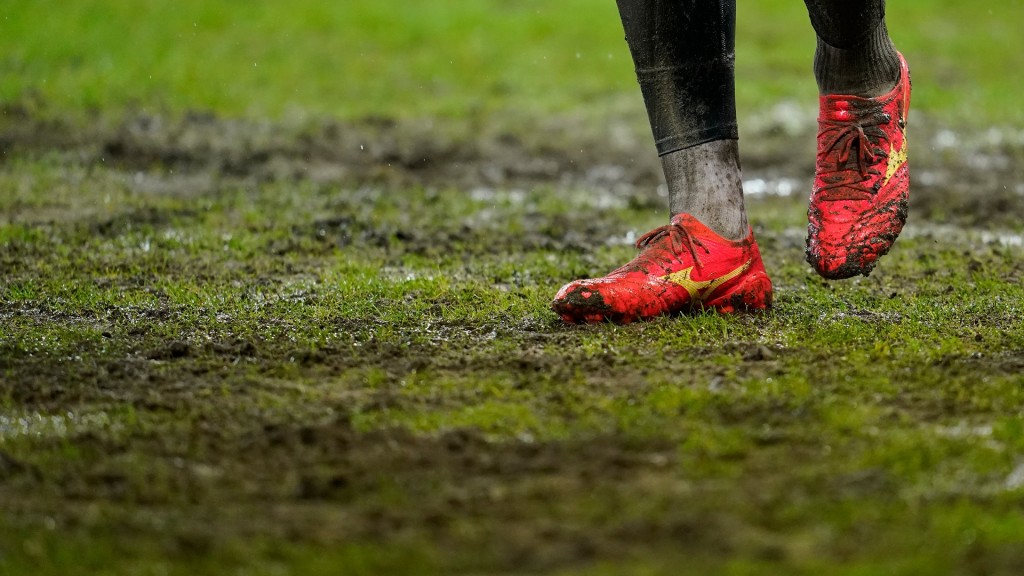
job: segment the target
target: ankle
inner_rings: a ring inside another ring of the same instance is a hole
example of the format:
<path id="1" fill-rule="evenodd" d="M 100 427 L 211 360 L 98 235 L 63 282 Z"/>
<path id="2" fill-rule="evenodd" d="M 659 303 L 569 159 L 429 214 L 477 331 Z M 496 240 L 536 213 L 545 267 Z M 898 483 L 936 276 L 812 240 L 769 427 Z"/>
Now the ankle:
<path id="1" fill-rule="evenodd" d="M 670 216 L 682 213 L 689 214 L 726 239 L 738 240 L 746 237 L 749 230 L 744 207 L 742 187 L 742 178 L 739 161 L 737 140 L 717 140 L 668 154 L 661 158 L 669 191 Z"/>

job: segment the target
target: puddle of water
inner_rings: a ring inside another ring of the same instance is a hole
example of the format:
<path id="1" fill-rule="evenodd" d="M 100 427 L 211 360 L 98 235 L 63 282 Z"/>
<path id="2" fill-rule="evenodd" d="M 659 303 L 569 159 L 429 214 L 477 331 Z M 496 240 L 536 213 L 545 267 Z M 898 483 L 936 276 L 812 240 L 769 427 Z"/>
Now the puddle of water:
<path id="1" fill-rule="evenodd" d="M 981 238 L 984 243 L 998 243 L 1004 246 L 1020 247 L 1024 246 L 1024 235 L 1011 233 L 999 232 L 990 232 L 986 231 L 981 233 Z"/>
<path id="2" fill-rule="evenodd" d="M 928 186 L 937 186 L 947 181 L 948 175 L 940 174 L 939 172 L 931 170 L 921 170 L 914 174 L 916 179 L 921 185 Z"/>
<path id="3" fill-rule="evenodd" d="M 1024 487 L 1024 464 L 1018 464 L 1015 468 L 1007 477 L 1005 480 L 1005 488 L 1009 491 L 1015 491 Z"/>
<path id="4" fill-rule="evenodd" d="M 948 129 L 942 129 L 936 133 L 933 139 L 933 148 L 939 150 L 949 149 L 955 147 L 959 142 L 960 138 L 956 133 Z"/>
<path id="5" fill-rule="evenodd" d="M 505 203 L 515 206 L 521 205 L 525 202 L 527 195 L 525 191 L 519 189 L 505 190 L 498 190 L 487 187 L 477 187 L 470 191 L 470 197 L 473 201 L 485 203 Z"/>
<path id="6" fill-rule="evenodd" d="M 901 238 L 916 238 L 920 237 L 931 238 L 936 237 L 955 238 L 963 244 L 986 245 L 997 244 L 1006 248 L 1024 248 L 1024 234 L 1006 231 L 981 230 L 974 228 L 964 228 L 948 225 L 926 223 L 928 224 L 908 224 L 901 234 Z M 806 227 L 788 227 L 777 234 L 779 238 L 801 246 L 807 233 Z"/>
<path id="7" fill-rule="evenodd" d="M 609 237 L 606 241 L 606 245 L 610 246 L 625 245 L 631 246 L 635 244 L 638 237 L 636 230 L 630 230 L 623 235 Z"/>
<path id="8" fill-rule="evenodd" d="M 9 440 L 24 437 L 51 438 L 60 438 L 90 429 L 104 429 L 109 430 L 117 428 L 122 424 L 115 423 L 107 412 L 98 412 L 79 414 L 69 411 L 64 413 L 52 414 L 46 414 L 35 412 L 18 414 L 14 413 L 0 414 L 0 441 Z"/>
<path id="9" fill-rule="evenodd" d="M 601 209 L 621 209 L 627 206 L 627 199 L 634 189 L 630 183 L 611 186 L 594 185 L 568 191 L 559 191 L 560 195 L 573 205 L 586 208 Z M 487 187 L 477 187 L 469 191 L 470 200 L 488 205 L 493 208 L 500 205 L 515 206 L 524 206 L 540 197 L 536 194 L 532 195 L 523 189 L 512 189 L 506 190 Z M 497 220 L 500 215 L 496 213 L 491 218 Z M 479 211 L 476 216 L 480 217 Z"/>
<path id="10" fill-rule="evenodd" d="M 1004 247 L 1013 247 L 1017 248 L 1024 247 L 1024 235 L 1014 232 L 994 230 L 983 230 L 930 223 L 928 224 L 908 224 L 902 234 L 907 237 L 950 237 L 957 238 L 969 243 L 992 244 L 998 244 Z"/>
<path id="11" fill-rule="evenodd" d="M 932 138 L 932 149 L 939 150 L 955 148 L 959 150 L 967 150 L 974 151 L 982 147 L 1000 147 L 1004 146 L 1015 147 L 1024 145 L 1024 130 L 1006 127 L 993 126 L 986 130 L 978 132 L 959 133 L 947 128 L 937 130 Z"/>
<path id="12" fill-rule="evenodd" d="M 803 193 L 806 189 L 809 193 L 809 185 L 800 179 L 783 177 L 781 178 L 756 178 L 744 181 L 743 186 L 744 194 L 749 197 L 769 197 L 773 196 L 782 197 L 788 197 L 796 193 Z"/>
<path id="13" fill-rule="evenodd" d="M 964 423 L 960 423 L 952 426 L 936 426 L 935 433 L 940 436 L 951 438 L 991 438 L 994 428 L 990 425 L 969 425 Z"/>
<path id="14" fill-rule="evenodd" d="M 745 125 L 750 132 L 759 134 L 780 132 L 790 137 L 814 133 L 816 125 L 817 108 L 809 105 L 805 102 L 799 102 L 792 100 L 783 100 L 772 107 L 761 111 L 746 118 Z"/>

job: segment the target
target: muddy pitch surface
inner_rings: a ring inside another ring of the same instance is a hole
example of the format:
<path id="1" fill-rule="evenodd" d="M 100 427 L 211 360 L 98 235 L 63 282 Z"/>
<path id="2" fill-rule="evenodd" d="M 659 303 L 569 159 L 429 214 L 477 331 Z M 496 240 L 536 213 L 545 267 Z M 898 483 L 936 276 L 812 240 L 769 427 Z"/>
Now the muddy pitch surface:
<path id="1" fill-rule="evenodd" d="M 557 118 L 524 126 L 492 126 L 483 121 L 394 121 L 383 119 L 357 122 L 317 121 L 289 124 L 220 119 L 200 112 L 172 118 L 146 115 L 86 124 L 37 118 L 22 108 L 0 110 L 0 154 L 5 158 L 15 154 L 63 153 L 74 157 L 75 162 L 110 165 L 129 173 L 162 169 L 168 176 L 152 186 L 156 189 L 197 193 L 236 179 L 247 181 L 302 181 L 320 184 L 454 187 L 468 191 L 484 188 L 519 188 L 535 186 L 581 187 L 659 208 L 665 203 L 654 194 L 661 179 L 659 163 L 651 153 L 646 132 L 636 118 L 612 120 L 600 127 L 573 118 Z M 913 152 L 914 214 L 927 220 L 987 227 L 1018 227 L 1024 207 L 1024 130 L 1014 127 L 957 130 L 920 115 L 912 119 L 910 140 Z M 783 193 L 801 196 L 813 170 L 814 133 L 813 112 L 781 106 L 751 121 L 741 143 L 748 194 L 779 193 L 778 182 L 784 180 Z"/>
<path id="2" fill-rule="evenodd" d="M 1021 541 L 1020 407 L 1024 346 L 1020 313 L 1020 216 L 1024 211 L 1024 133 L 1008 129 L 966 132 L 911 123 L 912 228 L 871 277 L 837 285 L 811 277 L 801 260 L 803 199 L 813 163 L 813 125 L 769 113 L 742 140 L 751 216 L 780 296 L 774 313 L 736 318 L 686 317 L 627 327 L 565 328 L 545 307 L 558 283 L 604 270 L 630 253 L 630 230 L 651 224 L 664 208 L 656 159 L 636 122 L 594 128 L 560 118 L 509 131 L 478 123 L 364 121 L 273 124 L 194 115 L 70 123 L 7 108 L 0 117 L 0 270 L 0 508 L 0 561 L 18 571 L 60 553 L 129 574 L 133 565 L 211 572 L 266 561 L 318 571 L 305 554 L 377 573 L 545 573 L 611 564 L 676 574 L 746 563 L 761 573 L 896 568 L 893 557 L 936 574 L 952 565 L 965 574 L 1013 574 L 1024 565 Z"/>

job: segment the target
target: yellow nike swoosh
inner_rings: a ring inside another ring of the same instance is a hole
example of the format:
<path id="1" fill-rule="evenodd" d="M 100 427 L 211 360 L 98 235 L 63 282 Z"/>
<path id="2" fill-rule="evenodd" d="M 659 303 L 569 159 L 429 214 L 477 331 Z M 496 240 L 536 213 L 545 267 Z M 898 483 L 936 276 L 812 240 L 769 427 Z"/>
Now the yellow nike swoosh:
<path id="1" fill-rule="evenodd" d="M 747 270 L 751 264 L 751 260 L 749 260 L 734 270 L 720 277 L 708 280 L 700 281 L 692 280 L 691 275 L 694 267 L 690 267 L 661 277 L 663 279 L 678 285 L 687 290 L 693 300 L 697 302 L 702 301 L 717 288 L 730 280 L 735 278 Z"/>
<path id="2" fill-rule="evenodd" d="M 885 178 L 883 181 L 883 187 L 891 179 L 902 165 L 907 162 L 907 143 L 905 133 L 904 134 L 902 144 L 898 150 L 894 148 L 890 151 Z"/>

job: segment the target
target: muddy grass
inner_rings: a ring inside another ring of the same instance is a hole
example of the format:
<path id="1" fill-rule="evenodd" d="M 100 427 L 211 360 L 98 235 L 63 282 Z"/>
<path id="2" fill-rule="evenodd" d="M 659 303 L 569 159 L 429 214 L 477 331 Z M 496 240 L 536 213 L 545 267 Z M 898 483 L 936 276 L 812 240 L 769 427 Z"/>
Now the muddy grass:
<path id="1" fill-rule="evenodd" d="M 1021 224 L 1024 138 L 1013 130 L 957 131 L 921 120 L 910 127 L 914 193 L 906 234 L 870 277 L 832 284 L 816 278 L 802 261 L 805 186 L 812 165 L 813 127 L 781 108 L 756 120 L 743 142 L 750 214 L 778 294 L 774 311 L 751 317 L 685 316 L 629 326 L 564 327 L 546 307 L 553 290 L 568 279 L 602 273 L 632 254 L 631 241 L 664 218 L 656 162 L 636 121 L 593 127 L 565 117 L 539 123 L 317 122 L 270 124 L 193 114 L 178 118 L 135 116 L 80 125 L 7 108 L 0 118 L 0 537 L 0 567 L 12 573 L 288 573 L 454 573 L 1017 574 L 1024 566 L 1024 425 L 1020 422 L 1024 360 Z"/>
<path id="2" fill-rule="evenodd" d="M 598 127 L 575 118 L 491 122 L 484 120 L 398 122 L 382 119 L 343 123 L 326 119 L 280 124 L 242 120 L 226 120 L 199 113 L 172 116 L 138 115 L 116 120 L 106 119 L 83 126 L 11 106 L 0 110 L 0 152 L 3 156 L 60 151 L 80 163 L 109 165 L 136 176 L 138 190 L 201 193 L 237 179 L 248 182 L 299 181 L 325 185 L 437 186 L 484 192 L 492 188 L 526 188 L 534 186 L 581 187 L 615 194 L 616 200 L 660 207 L 663 202 L 653 196 L 661 179 L 659 164 L 650 153 L 646 134 L 637 118 L 613 119 Z M 1022 180 L 1024 131 L 1011 126 L 957 130 L 920 115 L 914 125 L 915 215 L 930 220 L 989 227 L 1018 227 L 1024 195 Z M 742 142 L 747 181 L 760 181 L 751 191 L 777 192 L 777 182 L 786 181 L 783 192 L 804 196 L 802 187 L 813 167 L 813 111 L 783 104 L 749 121 L 753 126 Z"/>

